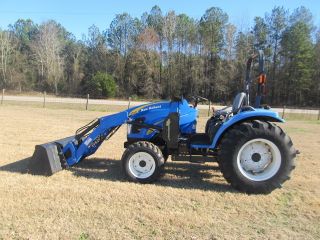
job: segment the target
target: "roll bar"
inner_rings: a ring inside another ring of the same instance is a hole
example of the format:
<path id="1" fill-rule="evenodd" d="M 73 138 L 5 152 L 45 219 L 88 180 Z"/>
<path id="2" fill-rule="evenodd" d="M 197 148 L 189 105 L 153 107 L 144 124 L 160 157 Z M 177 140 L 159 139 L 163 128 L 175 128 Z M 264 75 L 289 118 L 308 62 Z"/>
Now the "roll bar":
<path id="1" fill-rule="evenodd" d="M 258 58 L 259 68 L 258 82 L 257 96 L 256 96 L 254 108 L 255 106 L 256 108 L 260 107 L 262 98 L 265 94 L 266 72 L 265 74 L 264 63 L 264 54 L 263 50 L 259 50 L 257 55 L 255 54 L 248 58 L 246 66 L 246 72 L 245 87 L 244 85 L 246 96 L 246 105 L 250 106 L 250 87 L 252 82 L 251 73 L 251 69 L 253 61 Z"/>

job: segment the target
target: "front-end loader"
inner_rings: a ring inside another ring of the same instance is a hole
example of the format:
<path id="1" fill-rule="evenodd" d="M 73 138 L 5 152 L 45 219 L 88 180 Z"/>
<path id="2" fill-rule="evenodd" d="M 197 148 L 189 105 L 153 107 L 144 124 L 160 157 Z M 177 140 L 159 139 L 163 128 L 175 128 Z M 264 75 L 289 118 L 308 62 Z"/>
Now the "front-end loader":
<path id="1" fill-rule="evenodd" d="M 126 149 L 121 160 L 124 172 L 129 180 L 142 183 L 149 183 L 158 179 L 162 174 L 167 159 L 170 155 L 172 161 L 183 161 L 198 162 L 217 161 L 224 177 L 234 188 L 247 193 L 268 193 L 282 185 L 288 179 L 295 166 L 296 151 L 290 138 L 276 123 L 285 122 L 277 114 L 268 107 L 261 104 L 266 77 L 263 66 L 264 62 L 263 52 L 259 51 L 257 55 L 250 57 L 247 63 L 247 75 L 245 83 L 245 91 L 238 94 L 230 107 L 214 112 L 212 117 L 207 121 L 205 132 L 197 133 L 196 128 L 198 113 L 197 104 L 208 100 L 200 96 L 194 96 L 187 99 L 180 97 L 176 97 L 169 101 L 156 102 L 134 107 L 118 113 L 102 117 L 93 121 L 77 130 L 74 136 L 44 144 L 36 146 L 34 154 L 29 163 L 29 169 L 30 173 L 50 175 L 62 169 L 71 167 L 90 155 L 94 154 L 104 141 L 110 138 L 122 124 L 127 124 L 127 140 L 124 144 Z M 254 106 L 250 106 L 251 65 L 257 58 L 259 63 L 258 92 Z"/>

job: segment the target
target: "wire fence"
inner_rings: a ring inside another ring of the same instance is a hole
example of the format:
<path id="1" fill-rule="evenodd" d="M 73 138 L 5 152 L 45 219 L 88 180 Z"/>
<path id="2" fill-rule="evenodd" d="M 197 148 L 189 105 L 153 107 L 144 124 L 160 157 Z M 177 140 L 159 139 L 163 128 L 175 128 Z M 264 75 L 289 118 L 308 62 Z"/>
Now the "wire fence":
<path id="1" fill-rule="evenodd" d="M 11 94 L 6 94 L 5 89 L 2 89 L 1 100 L 1 105 L 29 105 L 46 108 L 61 108 L 72 109 L 105 111 L 114 112 L 123 110 L 135 106 L 147 103 L 149 101 L 136 101 L 131 98 L 119 100 L 117 99 L 91 99 L 89 94 L 82 96 L 77 95 L 65 97 L 57 97 L 52 95 L 48 95 L 46 92 L 40 93 L 36 93 L 30 96 Z M 316 109 L 292 108 L 284 106 L 282 107 L 276 107 L 271 109 L 278 112 L 281 117 L 288 120 L 320 120 L 320 108 Z M 211 116 L 213 107 L 216 110 L 223 108 L 225 106 L 214 105 L 209 102 L 209 104 L 197 105 L 200 112 L 200 116 Z"/>

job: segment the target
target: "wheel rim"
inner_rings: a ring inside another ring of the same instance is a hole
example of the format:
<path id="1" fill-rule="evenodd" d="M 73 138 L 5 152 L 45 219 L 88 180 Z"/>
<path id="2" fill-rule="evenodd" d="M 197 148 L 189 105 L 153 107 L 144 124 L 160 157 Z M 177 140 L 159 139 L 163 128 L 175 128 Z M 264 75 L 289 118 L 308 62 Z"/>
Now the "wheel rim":
<path id="1" fill-rule="evenodd" d="M 272 142 L 266 139 L 258 138 L 249 141 L 244 144 L 241 148 L 238 153 L 237 160 L 237 165 L 242 175 L 251 180 L 256 181 L 262 181 L 267 180 L 273 177 L 278 171 L 280 167 L 281 163 L 281 154 L 279 148 Z"/>
<path id="2" fill-rule="evenodd" d="M 154 173 L 156 166 L 156 164 L 154 158 L 149 153 L 145 152 L 137 152 L 130 157 L 129 162 L 129 170 L 133 176 L 138 177 L 136 178 L 144 179 L 149 177 Z"/>

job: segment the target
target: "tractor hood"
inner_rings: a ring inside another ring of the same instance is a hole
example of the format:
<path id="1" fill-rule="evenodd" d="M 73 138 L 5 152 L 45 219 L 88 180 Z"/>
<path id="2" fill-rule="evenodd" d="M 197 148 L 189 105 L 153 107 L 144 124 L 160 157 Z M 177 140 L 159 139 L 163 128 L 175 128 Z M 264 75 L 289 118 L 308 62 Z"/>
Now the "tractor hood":
<path id="1" fill-rule="evenodd" d="M 157 126 L 162 127 L 164 120 L 168 117 L 170 113 L 174 112 L 178 112 L 180 117 L 179 119 L 180 127 L 180 131 L 187 134 L 195 132 L 196 120 L 198 113 L 197 109 L 191 107 L 185 99 L 180 100 L 182 101 L 162 101 L 150 103 L 134 107 L 127 110 L 128 116 L 131 121 L 136 121 Z M 139 131 L 132 131 L 128 137 L 137 139 L 143 137 L 151 138 L 155 132 L 147 129 L 142 129 Z"/>
<path id="2" fill-rule="evenodd" d="M 163 101 L 159 102 L 156 102 L 145 104 L 128 109 L 128 116 L 132 119 L 134 119 L 146 114 L 148 114 L 154 112 L 159 112 L 166 111 L 168 112 L 172 103 L 173 102 L 167 101 Z"/>

